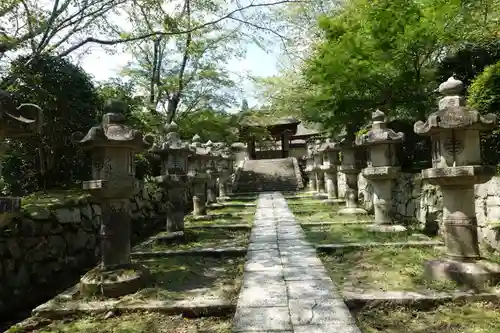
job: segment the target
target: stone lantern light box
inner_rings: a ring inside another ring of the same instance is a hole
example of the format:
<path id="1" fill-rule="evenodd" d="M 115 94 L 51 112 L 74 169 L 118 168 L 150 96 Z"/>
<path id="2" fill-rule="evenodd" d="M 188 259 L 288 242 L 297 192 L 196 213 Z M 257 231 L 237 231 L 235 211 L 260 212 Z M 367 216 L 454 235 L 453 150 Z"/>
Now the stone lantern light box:
<path id="1" fill-rule="evenodd" d="M 482 260 L 479 248 L 475 201 L 474 185 L 487 182 L 494 176 L 496 167 L 482 165 L 481 157 L 480 136 L 481 131 L 493 130 L 497 125 L 497 117 L 493 114 L 482 115 L 477 111 L 465 105 L 465 99 L 461 94 L 463 90 L 463 83 L 452 76 L 438 87 L 442 97 L 439 102 L 438 110 L 429 116 L 426 122 L 418 121 L 414 126 L 414 130 L 417 134 L 430 136 L 432 144 L 432 168 L 422 170 L 422 178 L 432 184 L 440 186 L 443 197 L 443 217 L 444 237 L 446 249 L 446 258 L 427 262 L 425 267 L 427 276 L 437 279 L 451 279 L 474 288 L 480 288 L 485 285 L 500 283 L 500 265 L 490 261 Z"/>

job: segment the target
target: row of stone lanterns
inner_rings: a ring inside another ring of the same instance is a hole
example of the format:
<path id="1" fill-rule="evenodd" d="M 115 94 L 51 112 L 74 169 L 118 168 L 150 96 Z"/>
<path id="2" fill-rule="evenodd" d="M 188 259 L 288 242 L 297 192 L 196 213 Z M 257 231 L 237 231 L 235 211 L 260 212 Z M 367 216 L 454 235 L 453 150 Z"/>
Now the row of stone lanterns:
<path id="1" fill-rule="evenodd" d="M 495 175 L 496 167 L 482 165 L 480 142 L 480 131 L 490 131 L 497 126 L 496 116 L 492 114 L 483 115 L 467 106 L 462 95 L 463 83 L 451 76 L 447 81 L 441 84 L 439 88 L 442 97 L 439 101 L 438 110 L 430 115 L 426 122 L 418 121 L 414 126 L 414 131 L 419 134 L 431 137 L 432 147 L 432 168 L 422 170 L 422 178 L 432 184 L 440 186 L 443 197 L 443 221 L 446 258 L 428 261 L 425 265 L 425 272 L 428 277 L 439 279 L 450 279 L 470 287 L 477 289 L 500 282 L 500 265 L 483 259 L 480 254 L 475 209 L 474 185 L 487 182 Z M 322 176 L 317 165 L 324 164 L 323 171 L 336 169 L 330 165 L 337 159 L 325 155 L 331 151 L 340 152 L 343 158 L 337 170 L 346 175 L 346 206 L 338 213 L 351 214 L 367 214 L 364 210 L 358 207 L 357 179 L 360 172 L 373 185 L 373 201 L 375 217 L 375 224 L 371 226 L 372 230 L 384 232 L 396 232 L 406 230 L 404 226 L 396 224 L 392 215 L 392 184 L 402 170 L 396 165 L 395 148 L 404 138 L 404 134 L 395 132 L 387 127 L 384 113 L 377 109 L 372 115 L 372 126 L 368 133 L 355 137 L 353 130 L 337 145 L 327 141 L 321 149 L 318 144 L 311 150 L 306 170 L 309 175 L 311 191 L 324 192 L 320 180 Z M 333 171 L 326 175 L 328 198 L 336 197 L 336 192 L 328 189 L 329 186 L 334 186 Z M 362 168 L 363 152 L 361 147 L 367 148 L 368 152 L 367 166 Z M 317 156 L 322 154 L 329 163 L 320 162 Z"/>
<path id="2" fill-rule="evenodd" d="M 100 266 L 82 277 L 80 285 L 82 292 L 86 294 L 100 294 L 106 296 L 115 297 L 133 292 L 140 288 L 149 272 L 142 266 L 130 264 L 130 235 L 131 231 L 129 207 L 129 198 L 136 191 L 135 168 L 135 154 L 150 149 L 152 153 L 160 157 L 161 163 L 161 175 L 154 178 L 166 191 L 170 206 L 166 215 L 166 232 L 184 231 L 185 204 L 186 192 L 190 185 L 193 190 L 193 206 L 194 214 L 206 214 L 206 204 L 216 202 L 218 189 L 222 189 L 221 194 L 225 197 L 227 193 L 227 183 L 231 170 L 232 159 L 227 149 L 221 144 L 216 145 L 210 141 L 204 144 L 200 143 L 200 137 L 196 135 L 191 143 L 181 140 L 176 123 L 172 123 L 164 127 L 164 139 L 155 144 L 152 136 L 146 135 L 125 125 L 124 112 L 127 106 L 119 101 L 109 101 L 105 108 L 105 114 L 100 125 L 91 128 L 87 134 L 77 133 L 72 134 L 73 142 L 92 153 L 92 180 L 83 183 L 83 187 L 98 199 L 102 204 L 101 236 L 102 240 L 102 260 Z M 221 181 L 217 187 L 217 178 Z"/>

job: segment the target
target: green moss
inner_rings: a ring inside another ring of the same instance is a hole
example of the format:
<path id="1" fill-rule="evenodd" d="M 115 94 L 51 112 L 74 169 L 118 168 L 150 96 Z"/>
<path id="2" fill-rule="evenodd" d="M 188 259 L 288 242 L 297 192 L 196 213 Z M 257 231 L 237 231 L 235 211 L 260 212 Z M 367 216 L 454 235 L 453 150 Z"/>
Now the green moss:
<path id="1" fill-rule="evenodd" d="M 186 230 L 184 234 L 184 239 L 174 241 L 176 242 L 161 244 L 157 242 L 140 244 L 133 249 L 136 251 L 169 251 L 173 250 L 186 251 L 198 249 L 215 248 L 240 247 L 244 247 L 248 246 L 249 240 L 249 231 L 243 230 L 213 229 L 193 229 L 191 230 Z"/>
<path id="2" fill-rule="evenodd" d="M 208 317 L 191 319 L 178 316 L 170 316 L 159 313 L 150 312 L 148 313 L 130 313 L 106 319 L 104 315 L 82 318 L 69 321 L 70 318 L 53 322 L 42 329 L 30 331 L 34 333 L 138 333 L 171 333 L 175 332 L 204 333 L 231 333 L 231 317 L 221 318 L 212 318 Z M 15 333 L 13 329 L 7 333 Z"/>
<path id="3" fill-rule="evenodd" d="M 409 229 L 405 232 L 391 233 L 375 232 L 368 230 L 365 224 L 356 225 L 350 224 L 347 225 L 341 224 L 331 225 L 308 227 L 305 225 L 303 226 L 307 237 L 311 242 L 318 244 L 329 244 L 355 242 L 402 242 L 410 240 L 418 240 L 414 235 L 416 231 Z"/>
<path id="4" fill-rule="evenodd" d="M 359 327 L 363 333 L 393 333 L 408 332 L 431 333 L 500 333 L 500 315 L 499 317 L 500 306 L 496 304 L 484 302 L 479 302 L 460 305 L 456 304 L 448 304 L 440 306 L 428 311 L 419 311 L 401 307 L 384 307 L 384 309 L 364 309 L 355 315 Z"/>
<path id="5" fill-rule="evenodd" d="M 161 258 L 144 262 L 149 269 L 151 274 L 151 278 L 147 287 L 134 294 L 123 297 L 121 301 L 129 303 L 139 302 L 144 299 L 173 300 L 187 300 L 195 298 L 219 298 L 227 300 L 231 302 L 235 302 L 240 286 L 241 279 L 243 271 L 244 258 L 210 258 L 194 256 L 180 256 L 176 257 Z"/>
<path id="6" fill-rule="evenodd" d="M 442 257 L 443 251 L 433 248 L 412 248 L 390 247 L 375 247 L 364 249 L 348 249 L 334 255 L 321 255 L 324 264 L 333 280 L 340 286 L 368 290 L 401 291 L 423 291 L 431 289 L 437 291 L 452 291 L 458 288 L 455 283 L 446 281 L 429 281 L 424 278 L 423 270 L 425 261 Z"/>
<path id="7" fill-rule="evenodd" d="M 29 211 L 36 207 L 56 207 L 69 206 L 81 204 L 89 202 L 91 199 L 91 195 L 81 190 L 71 189 L 73 190 L 55 190 L 47 192 L 36 192 L 22 198 L 21 203 L 22 208 Z"/>

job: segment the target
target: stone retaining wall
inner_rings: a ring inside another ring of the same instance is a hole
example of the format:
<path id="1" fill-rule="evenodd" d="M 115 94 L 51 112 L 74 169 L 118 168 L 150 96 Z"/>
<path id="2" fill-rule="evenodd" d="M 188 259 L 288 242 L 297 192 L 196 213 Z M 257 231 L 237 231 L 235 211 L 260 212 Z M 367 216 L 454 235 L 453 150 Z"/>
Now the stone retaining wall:
<path id="1" fill-rule="evenodd" d="M 98 262 L 100 252 L 99 235 L 101 216 L 101 206 L 87 197 L 74 202 L 38 205 L 35 203 L 24 206 L 22 217 L 3 228 L 0 240 L 0 316 L 12 313 L 18 309 L 26 309 L 27 303 L 35 305 L 46 297 L 52 297 L 56 287 L 64 287 L 64 281 L 70 280 L 72 284 L 75 279 Z M 144 184 L 136 196 L 131 199 L 130 204 L 132 219 L 132 238 L 133 242 L 154 232 L 163 226 L 168 205 L 165 199 L 165 192 L 152 184 Z"/>
<path id="2" fill-rule="evenodd" d="M 408 174 L 403 173 L 394 181 L 393 192 L 393 210 L 397 217 L 417 221 L 424 227 L 431 228 L 437 228 L 441 222 L 442 214 L 442 196 L 439 187 L 431 185 L 422 180 L 419 174 Z M 478 222 L 480 239 L 500 251 L 500 177 L 495 177 L 485 184 L 476 185 L 475 189 L 476 195 L 475 203 L 476 207 L 476 215 Z M 359 195 L 360 199 L 367 210 L 373 211 L 372 198 L 372 188 L 368 182 L 361 174 L 358 179 Z M 338 177 L 339 195 L 345 196 L 345 175 L 338 172 Z"/>

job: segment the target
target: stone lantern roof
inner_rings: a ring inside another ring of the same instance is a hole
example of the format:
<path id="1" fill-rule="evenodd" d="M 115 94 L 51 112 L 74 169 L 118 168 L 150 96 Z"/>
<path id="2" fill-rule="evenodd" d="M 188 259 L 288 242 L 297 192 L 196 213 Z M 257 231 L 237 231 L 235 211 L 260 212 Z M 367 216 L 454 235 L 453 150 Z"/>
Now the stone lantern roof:
<path id="1" fill-rule="evenodd" d="M 165 139 L 162 143 L 156 145 L 151 149 L 152 153 L 159 155 L 163 155 L 168 154 L 172 152 L 191 152 L 192 150 L 188 142 L 181 140 L 178 130 L 178 126 L 175 122 L 171 122 L 173 123 L 168 124 L 164 127 Z"/>
<path id="2" fill-rule="evenodd" d="M 148 149 L 153 144 L 154 138 L 150 135 L 143 136 L 143 132 L 128 127 L 125 123 L 124 111 L 126 107 L 123 102 L 116 100 L 112 100 L 107 102 L 104 109 L 105 113 L 102 118 L 101 125 L 92 127 L 85 136 L 80 132 L 74 133 L 72 136 L 73 141 L 78 144 L 84 149 L 91 149 L 95 147 L 127 147 L 135 151 L 142 151 Z"/>
<path id="3" fill-rule="evenodd" d="M 476 129 L 481 131 L 495 128 L 497 123 L 497 119 L 496 115 L 492 114 L 481 115 L 478 111 L 471 108 L 465 105 L 465 98 L 460 95 L 463 90 L 464 86 L 462 81 L 458 80 L 452 75 L 448 80 L 440 85 L 438 90 L 443 97 L 439 101 L 438 111 L 430 114 L 426 122 L 419 121 L 414 124 L 414 129 L 415 133 L 423 135 L 431 135 L 437 132 L 450 129 Z"/>
<path id="4" fill-rule="evenodd" d="M 323 144 L 322 143 L 321 149 L 326 152 L 331 151 L 340 151 L 340 147 L 341 148 L 338 142 L 336 142 L 329 138 L 327 138 Z"/>
<path id="5" fill-rule="evenodd" d="M 371 130 L 366 133 L 359 136 L 355 139 L 355 143 L 359 146 L 367 146 L 380 144 L 397 143 L 401 142 L 404 138 L 404 133 L 395 131 L 387 127 L 386 118 L 385 113 L 379 110 L 372 113 L 372 125 Z"/>

